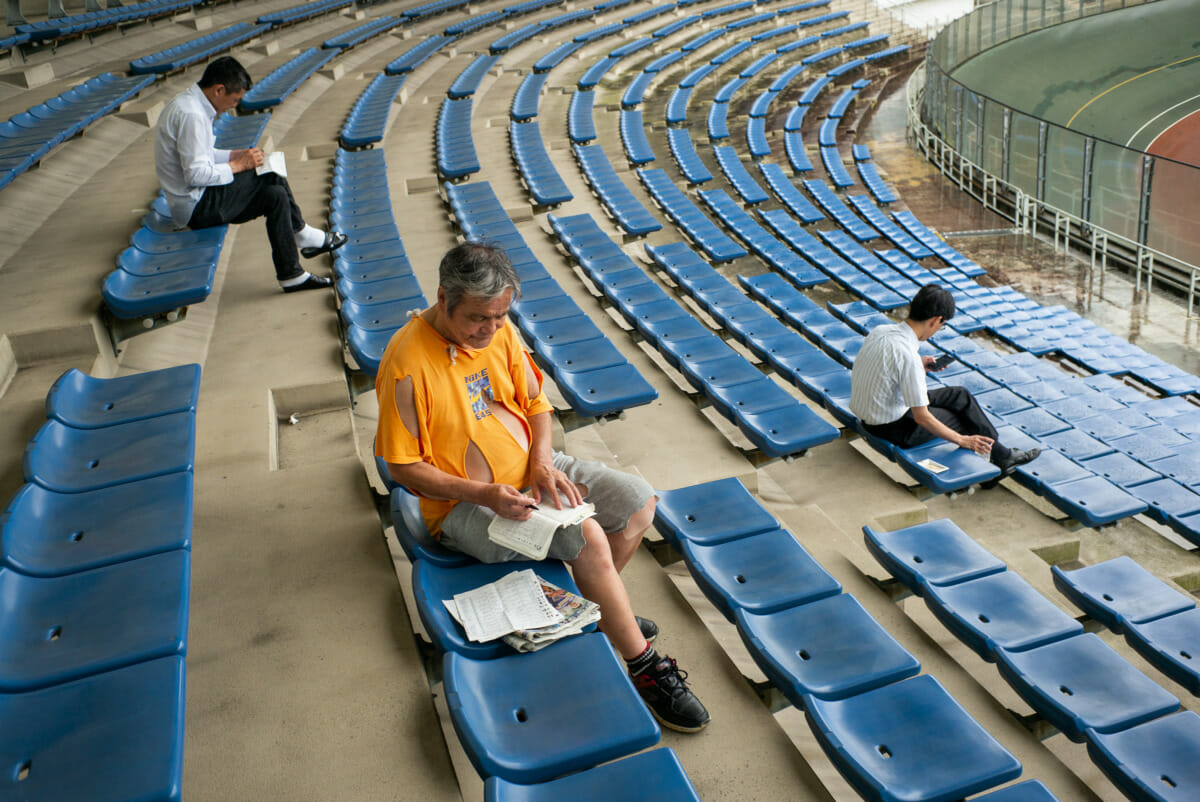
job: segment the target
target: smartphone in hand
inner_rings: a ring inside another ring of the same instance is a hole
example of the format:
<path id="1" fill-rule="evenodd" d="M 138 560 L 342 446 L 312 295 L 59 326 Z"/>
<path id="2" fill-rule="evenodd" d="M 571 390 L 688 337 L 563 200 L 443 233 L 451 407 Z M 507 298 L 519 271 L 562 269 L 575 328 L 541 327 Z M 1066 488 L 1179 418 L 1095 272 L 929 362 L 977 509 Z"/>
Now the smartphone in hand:
<path id="1" fill-rule="evenodd" d="M 943 354 L 935 359 L 929 366 L 928 370 L 933 371 L 938 371 L 943 369 L 954 361 L 954 357 L 948 354 Z"/>

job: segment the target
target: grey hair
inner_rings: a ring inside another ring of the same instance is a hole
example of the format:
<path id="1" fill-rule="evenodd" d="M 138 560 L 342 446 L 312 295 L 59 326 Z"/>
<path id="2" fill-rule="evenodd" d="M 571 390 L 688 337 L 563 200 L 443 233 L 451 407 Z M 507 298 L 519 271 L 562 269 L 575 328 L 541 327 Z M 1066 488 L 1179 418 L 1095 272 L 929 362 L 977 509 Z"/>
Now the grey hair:
<path id="1" fill-rule="evenodd" d="M 454 247 L 443 256 L 439 266 L 439 285 L 444 291 L 448 311 L 452 311 L 466 296 L 478 297 L 488 301 L 495 299 L 511 288 L 513 300 L 520 296 L 520 278 L 503 248 L 481 242 L 467 241 Z"/>

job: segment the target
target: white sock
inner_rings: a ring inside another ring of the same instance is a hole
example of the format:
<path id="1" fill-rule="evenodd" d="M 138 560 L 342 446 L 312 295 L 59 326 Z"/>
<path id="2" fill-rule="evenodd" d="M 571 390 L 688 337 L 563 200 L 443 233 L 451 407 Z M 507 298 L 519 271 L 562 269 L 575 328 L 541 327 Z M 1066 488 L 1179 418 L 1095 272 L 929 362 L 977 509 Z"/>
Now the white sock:
<path id="1" fill-rule="evenodd" d="M 300 231 L 296 232 L 295 238 L 297 247 L 320 247 L 325 244 L 326 232 L 306 224 Z"/>
<path id="2" fill-rule="evenodd" d="M 302 284 L 310 278 L 310 274 L 306 271 L 296 277 L 279 281 L 281 287 L 285 288 Z"/>

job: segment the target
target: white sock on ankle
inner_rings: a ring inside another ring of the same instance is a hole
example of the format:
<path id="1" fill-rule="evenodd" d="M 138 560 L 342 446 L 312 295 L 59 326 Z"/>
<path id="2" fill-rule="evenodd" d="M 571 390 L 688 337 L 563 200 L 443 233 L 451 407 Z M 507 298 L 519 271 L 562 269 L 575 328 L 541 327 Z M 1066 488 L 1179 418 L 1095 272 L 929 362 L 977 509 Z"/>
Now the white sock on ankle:
<path id="1" fill-rule="evenodd" d="M 296 232 L 295 238 L 297 247 L 321 247 L 325 242 L 326 232 L 306 224 L 300 231 Z"/>
<path id="2" fill-rule="evenodd" d="M 302 284 L 310 278 L 310 274 L 306 271 L 296 277 L 279 281 L 281 287 L 285 288 Z"/>

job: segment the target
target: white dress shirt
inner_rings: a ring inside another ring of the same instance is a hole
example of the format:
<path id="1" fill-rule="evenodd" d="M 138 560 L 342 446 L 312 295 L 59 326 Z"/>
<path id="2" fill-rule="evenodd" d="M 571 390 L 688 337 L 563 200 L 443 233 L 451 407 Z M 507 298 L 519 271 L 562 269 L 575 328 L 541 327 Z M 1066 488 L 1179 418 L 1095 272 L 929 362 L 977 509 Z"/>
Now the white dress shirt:
<path id="1" fill-rule="evenodd" d="M 193 211 L 206 187 L 233 183 L 233 170 L 229 164 L 230 150 L 216 149 L 213 128 L 216 111 L 197 83 L 177 96 L 165 107 L 158 121 L 155 144 L 155 159 L 156 173 L 164 192 L 175 224 L 182 227 L 187 225 Z"/>
<path id="2" fill-rule="evenodd" d="M 929 406 L 924 365 L 918 350 L 920 343 L 911 327 L 903 323 L 876 326 L 866 337 L 853 365 L 850 410 L 867 425 L 883 425 L 897 420 L 913 407 Z"/>

